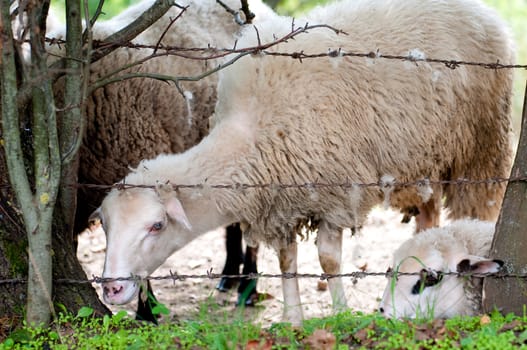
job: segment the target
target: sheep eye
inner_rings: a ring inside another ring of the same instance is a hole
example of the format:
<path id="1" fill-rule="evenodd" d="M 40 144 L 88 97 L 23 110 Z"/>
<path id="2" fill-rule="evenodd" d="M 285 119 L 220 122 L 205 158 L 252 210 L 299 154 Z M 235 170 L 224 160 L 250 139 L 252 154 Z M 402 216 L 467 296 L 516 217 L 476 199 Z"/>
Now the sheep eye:
<path id="1" fill-rule="evenodd" d="M 411 293 L 415 295 L 420 294 L 426 287 L 430 287 L 436 285 L 442 280 L 443 276 L 444 275 L 440 274 L 434 272 L 430 270 L 422 269 L 420 273 L 420 278 L 412 288 L 412 289 Z"/>
<path id="2" fill-rule="evenodd" d="M 161 222 L 155 222 L 151 227 L 149 231 L 149 233 L 156 233 L 160 231 L 163 227 L 163 223 Z"/>

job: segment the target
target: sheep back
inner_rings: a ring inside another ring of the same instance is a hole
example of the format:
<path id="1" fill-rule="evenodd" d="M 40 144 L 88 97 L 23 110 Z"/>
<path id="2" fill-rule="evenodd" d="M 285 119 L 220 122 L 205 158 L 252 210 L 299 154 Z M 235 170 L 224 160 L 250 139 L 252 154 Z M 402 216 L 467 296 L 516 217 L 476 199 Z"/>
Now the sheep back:
<path id="1" fill-rule="evenodd" d="M 253 140 L 252 153 L 240 161 L 228 177 L 239 183 L 281 184 L 314 182 L 331 183 L 375 183 L 386 173 L 402 183 L 427 178 L 434 180 L 479 179 L 508 175 L 511 162 L 510 127 L 511 70 L 492 70 L 464 65 L 452 69 L 443 64 L 344 56 L 300 60 L 289 57 L 272 57 L 264 52 L 246 57 L 220 73 L 219 96 L 213 123 L 241 125 Z M 445 58 L 464 61 L 513 63 L 514 51 L 508 31 L 494 13 L 478 1 L 358 0 L 341 2 L 313 11 L 310 17 L 295 21 L 295 27 L 325 23 L 346 33 L 338 35 L 326 28 L 317 28 L 266 50 L 270 52 L 317 54 L 340 49 L 344 52 L 375 52 L 406 56 L 411 52 L 431 58 Z M 368 211 L 384 199 L 380 187 L 371 186 L 357 189 L 330 186 L 326 187 L 281 190 L 257 189 L 246 195 L 227 191 L 217 205 L 226 212 L 234 208 L 244 208 L 243 219 L 251 225 L 246 235 L 281 246 L 293 238 L 282 234 L 307 218 L 322 219 L 337 227 L 359 226 Z M 446 204 L 454 218 L 467 216 L 488 219 L 496 218 L 504 190 L 504 185 L 445 186 Z M 243 32 L 237 47 L 248 47 L 269 42 L 291 32 L 291 18 L 279 18 L 264 22 Z M 424 202 L 415 187 L 394 189 L 387 201 L 395 207 L 406 208 Z"/>

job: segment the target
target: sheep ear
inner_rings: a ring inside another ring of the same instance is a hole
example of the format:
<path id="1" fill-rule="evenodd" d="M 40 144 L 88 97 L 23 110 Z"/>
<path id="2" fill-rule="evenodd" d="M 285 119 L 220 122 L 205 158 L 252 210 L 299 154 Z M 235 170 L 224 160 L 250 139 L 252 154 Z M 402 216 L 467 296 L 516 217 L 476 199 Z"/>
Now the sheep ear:
<path id="1" fill-rule="evenodd" d="M 188 219 L 181 203 L 176 196 L 175 192 L 170 184 L 157 184 L 156 191 L 163 202 L 165 206 L 168 216 L 185 227 L 189 230 L 193 229 Z"/>
<path id="2" fill-rule="evenodd" d="M 170 217 L 186 227 L 189 230 L 193 229 L 180 202 L 174 195 L 164 201 L 167 212 Z"/>
<path id="3" fill-rule="evenodd" d="M 88 221 L 88 229 L 92 232 L 102 226 L 102 217 L 101 208 L 99 207 L 89 216 Z"/>
<path id="4" fill-rule="evenodd" d="M 504 262 L 496 259 L 492 260 L 479 258 L 479 259 L 475 261 L 470 259 L 464 259 L 459 262 L 457 266 L 457 272 L 463 273 L 467 273 L 467 272 L 484 274 L 485 273 L 496 273 L 500 271 L 504 264 Z"/>

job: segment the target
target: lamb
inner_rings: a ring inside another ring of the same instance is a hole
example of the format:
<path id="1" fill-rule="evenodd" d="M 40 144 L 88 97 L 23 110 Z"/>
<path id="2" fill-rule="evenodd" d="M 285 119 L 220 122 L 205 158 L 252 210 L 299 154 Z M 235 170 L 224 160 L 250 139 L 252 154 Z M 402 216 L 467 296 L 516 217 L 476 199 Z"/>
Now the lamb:
<path id="1" fill-rule="evenodd" d="M 428 229 L 403 243 L 394 254 L 393 265 L 390 270 L 396 273 L 416 273 L 420 275 L 404 275 L 390 279 L 384 293 L 379 310 L 385 317 L 413 317 L 448 318 L 458 315 L 474 316 L 482 313 L 482 277 L 467 277 L 445 274 L 450 272 L 482 274 L 498 272 L 504 263 L 499 260 L 492 260 L 488 258 L 494 233 L 494 222 L 464 219 L 454 221 L 445 227 Z"/>
<path id="2" fill-rule="evenodd" d="M 512 77 L 510 71 L 461 66 L 454 69 L 422 62 L 406 64 L 400 61 L 342 56 L 346 52 L 383 52 L 403 55 L 416 48 L 429 57 L 447 57 L 460 60 L 509 63 L 513 61 L 514 54 L 508 31 L 494 13 L 478 1 L 390 0 L 346 0 L 313 10 L 305 19 L 275 18 L 244 30 L 238 42 L 238 48 L 272 42 L 306 25 L 325 24 L 344 31 L 345 36 L 327 28 L 317 28 L 270 48 L 269 52 L 308 53 L 335 52 L 334 58 L 298 60 L 259 52 L 252 56 L 247 55 L 220 72 L 217 103 L 211 131 L 199 144 L 180 154 L 165 154 L 141 162 L 121 183 L 152 186 L 111 190 L 93 216 L 101 219 L 109 239 L 103 277 L 148 276 L 170 255 L 195 238 L 213 228 L 239 222 L 246 226 L 245 237 L 252 242 L 264 242 L 276 250 L 281 268 L 284 305 L 283 320 L 297 326 L 303 319 L 298 283 L 295 277 L 297 252 L 296 233 L 301 225 L 316 225 L 319 258 L 323 271 L 332 275 L 340 272 L 342 228 L 360 227 L 370 209 L 384 201 L 397 208 L 417 208 L 429 218 L 438 214 L 443 189 L 451 218 L 469 217 L 492 219 L 497 215 L 504 189 L 502 185 L 467 186 L 435 185 L 431 197 L 411 186 L 388 189 L 374 186 L 302 186 L 316 181 L 326 184 L 370 183 L 393 178 L 403 182 L 426 178 L 434 180 L 476 179 L 507 175 L 510 165 L 510 102 Z M 116 280 L 103 283 L 104 297 L 108 303 L 122 304 L 134 297 L 139 284 L 132 280 Z M 334 308 L 339 311 L 347 304 L 340 277 L 328 280 Z M 300 184 L 281 189 L 278 184 Z M 196 188 L 176 185 L 202 184 Z M 238 184 L 257 185 L 247 189 Z M 425 219 L 423 227 L 434 221 Z"/>
<path id="3" fill-rule="evenodd" d="M 208 120 L 213 112 L 216 98 L 217 75 L 212 75 L 197 82 L 183 83 L 187 99 L 182 96 L 173 85 L 150 79 L 133 79 L 105 86 L 96 90 L 88 97 L 86 105 L 87 127 L 80 153 L 79 182 L 104 185 L 115 183 L 125 175 L 130 166 L 135 167 L 141 159 L 165 152 L 177 153 L 186 150 L 203 138 L 208 132 Z M 213 0 L 177 1 L 188 8 L 165 35 L 162 44 L 187 48 L 200 47 L 233 47 L 235 40 L 234 35 L 240 30 L 240 26 L 234 22 L 233 17 Z M 133 72 L 148 72 L 175 76 L 191 76 L 212 69 L 217 62 L 184 59 L 180 57 L 168 55 L 148 61 L 126 71 Z M 152 49 L 121 48 L 90 67 L 92 82 L 119 68 L 152 54 Z M 93 29 L 94 39 L 103 39 L 130 23 L 152 5 L 153 0 L 144 0 L 110 20 L 97 22 Z M 80 187 L 78 194 L 78 203 L 75 232 L 80 232 L 85 228 L 89 216 L 100 204 L 104 196 L 104 192 Z M 168 25 L 171 18 L 176 18 L 182 9 L 173 7 L 158 21 L 135 39 L 134 43 L 155 45 Z M 227 247 L 227 261 L 224 274 L 239 274 L 241 248 L 240 243 L 241 235 L 238 226 L 232 226 L 227 230 L 235 232 L 231 236 L 239 237 L 237 242 L 230 238 Z M 250 0 L 250 10 L 255 13 L 255 24 L 262 18 L 275 15 L 271 9 L 258 0 Z M 255 257 L 254 248 L 246 247 L 247 264 L 246 272 L 256 272 L 256 262 L 249 259 Z M 64 37 L 64 28 L 56 26 L 47 35 L 56 39 Z M 220 290 L 225 290 L 233 286 L 232 280 L 221 280 Z M 229 0 L 224 3 L 235 9 L 239 8 L 240 0 Z M 249 284 L 250 280 L 243 280 L 239 287 L 240 297 Z M 55 45 L 50 50 L 59 50 Z M 253 298 L 256 291 L 253 287 Z"/>

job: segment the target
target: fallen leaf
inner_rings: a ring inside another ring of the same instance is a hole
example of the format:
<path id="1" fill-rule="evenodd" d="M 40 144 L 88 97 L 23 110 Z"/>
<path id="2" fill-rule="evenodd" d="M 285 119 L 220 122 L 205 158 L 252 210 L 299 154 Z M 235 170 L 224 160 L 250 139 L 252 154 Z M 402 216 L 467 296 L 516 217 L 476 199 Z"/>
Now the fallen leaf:
<path id="1" fill-rule="evenodd" d="M 487 315 L 483 315 L 482 317 L 481 315 L 480 321 L 480 325 L 486 325 L 491 323 L 491 320 L 489 316 Z"/>
<path id="2" fill-rule="evenodd" d="M 313 332 L 313 334 L 307 337 L 303 340 L 303 344 L 309 349 L 314 350 L 330 350 L 334 349 L 336 342 L 335 336 L 331 333 L 322 329 L 318 329 Z"/>
<path id="3" fill-rule="evenodd" d="M 363 265 L 359 267 L 359 270 L 363 272 L 364 272 L 366 271 L 368 267 L 368 263 L 364 263 Z"/>
<path id="4" fill-rule="evenodd" d="M 245 349 L 248 350 L 269 350 L 273 347 L 273 343 L 271 339 L 261 339 L 259 340 L 249 340 L 246 345 Z"/>
<path id="5" fill-rule="evenodd" d="M 522 325 L 522 322 L 519 320 L 515 320 L 513 321 L 508 323 L 502 326 L 503 327 L 499 330 L 502 332 L 505 332 L 510 330 L 514 330 Z"/>

